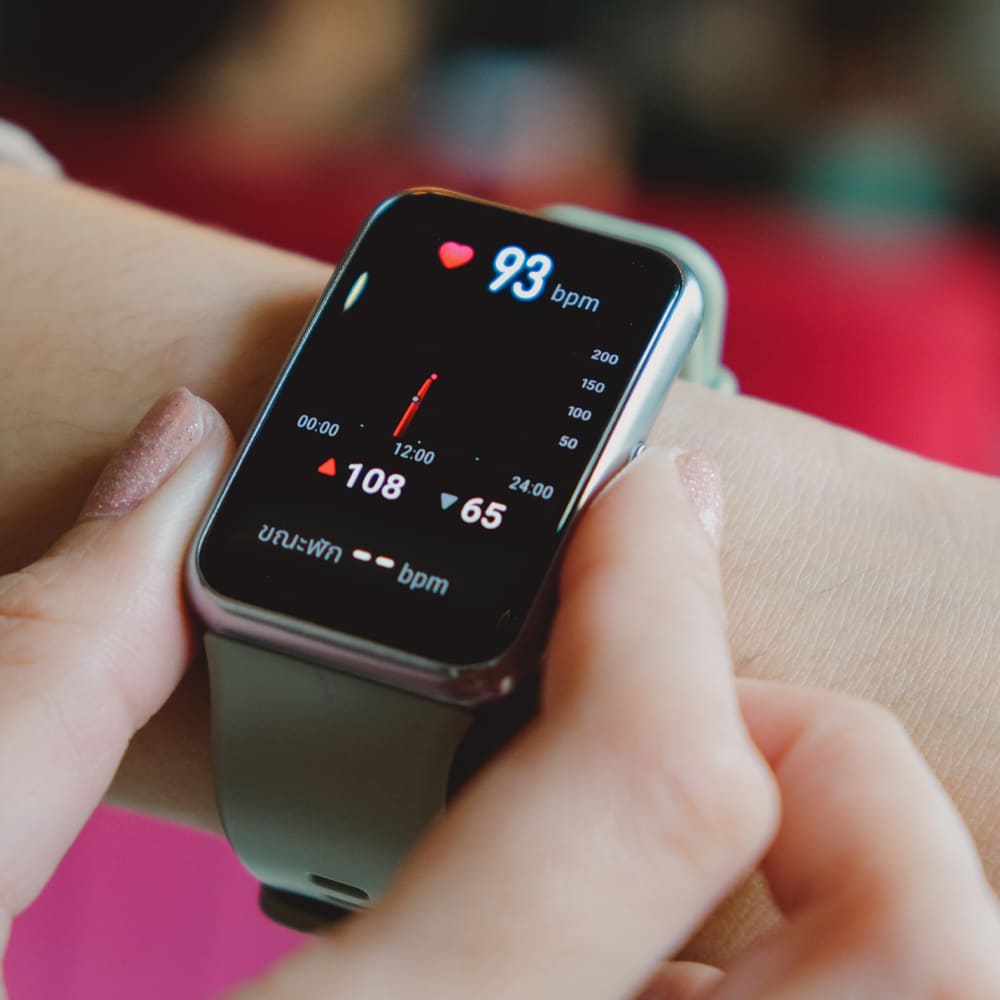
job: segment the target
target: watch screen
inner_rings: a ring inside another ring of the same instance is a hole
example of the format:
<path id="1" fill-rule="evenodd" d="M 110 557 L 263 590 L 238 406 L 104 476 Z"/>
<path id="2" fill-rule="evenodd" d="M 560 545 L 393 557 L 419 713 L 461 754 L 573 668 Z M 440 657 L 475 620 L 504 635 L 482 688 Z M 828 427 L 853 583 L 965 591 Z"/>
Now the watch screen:
<path id="1" fill-rule="evenodd" d="M 401 195 L 378 211 L 343 265 L 277 387 L 202 540 L 198 564 L 206 585 L 223 596 L 414 655 L 458 665 L 490 662 L 511 645 L 536 597 L 590 473 L 681 283 L 679 270 L 666 254 L 492 205 L 430 190 Z"/>

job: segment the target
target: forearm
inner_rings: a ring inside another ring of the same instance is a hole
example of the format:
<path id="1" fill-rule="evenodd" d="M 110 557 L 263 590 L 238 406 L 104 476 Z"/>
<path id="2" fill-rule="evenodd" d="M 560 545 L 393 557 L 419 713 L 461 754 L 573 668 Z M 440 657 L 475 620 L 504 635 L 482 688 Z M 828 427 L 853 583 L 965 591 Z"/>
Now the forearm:
<path id="1" fill-rule="evenodd" d="M 0 573 L 22 565 L 37 555 L 75 516 L 98 471 L 131 427 L 159 395 L 180 383 L 212 400 L 238 432 L 245 427 L 330 271 L 327 266 L 178 220 L 70 184 L 37 179 L 14 168 L 0 167 Z"/>
<path id="2" fill-rule="evenodd" d="M 711 451 L 721 463 L 727 498 L 727 533 L 724 562 L 733 649 L 739 673 L 840 689 L 883 703 L 899 716 L 963 809 L 995 882 L 1000 881 L 1000 569 L 1000 482 L 930 462 L 788 410 L 745 398 L 727 399 L 686 386 L 673 396 L 656 431 L 661 440 Z"/>
<path id="3" fill-rule="evenodd" d="M 994 886 L 1000 884 L 1000 579 L 995 560 L 1000 547 L 1000 482 L 934 464 L 794 412 L 745 398 L 729 399 L 691 387 L 677 387 L 656 430 L 661 440 L 711 451 L 721 464 L 728 511 L 723 560 L 732 647 L 738 673 L 833 688 L 880 702 L 895 711 L 962 811 Z M 688 950 L 687 958 L 726 963 L 778 917 L 758 877 L 730 899 Z"/>
<path id="4" fill-rule="evenodd" d="M 932 465 L 780 408 L 678 385 L 655 432 L 663 441 L 710 450 L 721 463 L 727 488 L 728 530 L 724 556 L 735 655 L 741 672 L 822 684 L 874 697 L 896 709 L 970 821 L 995 883 L 1000 880 L 997 790 L 1000 785 L 1000 702 L 996 619 L 1000 598 L 993 557 L 1000 549 L 1000 487 L 991 481 Z M 0 403 L 0 569 L 11 569 L 34 556 L 71 521 L 102 463 L 151 400 L 174 385 L 186 384 L 218 405 L 238 433 L 244 429 L 328 274 L 329 267 L 184 223 L 67 185 L 40 181 L 0 168 L 0 270 L 4 388 Z M 207 774 L 205 687 L 195 672 L 165 711 L 136 740 L 117 786 L 124 800 L 210 826 L 216 823 Z"/>

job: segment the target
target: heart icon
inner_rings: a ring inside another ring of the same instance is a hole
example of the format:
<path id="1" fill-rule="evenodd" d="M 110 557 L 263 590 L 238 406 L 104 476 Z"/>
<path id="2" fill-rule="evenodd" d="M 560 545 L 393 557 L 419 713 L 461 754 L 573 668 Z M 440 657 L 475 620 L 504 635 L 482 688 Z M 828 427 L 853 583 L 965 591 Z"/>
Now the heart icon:
<path id="1" fill-rule="evenodd" d="M 475 250 L 470 246 L 452 241 L 447 241 L 439 246 L 438 255 L 443 265 L 448 269 L 453 269 L 461 267 L 469 263 L 475 256 Z"/>

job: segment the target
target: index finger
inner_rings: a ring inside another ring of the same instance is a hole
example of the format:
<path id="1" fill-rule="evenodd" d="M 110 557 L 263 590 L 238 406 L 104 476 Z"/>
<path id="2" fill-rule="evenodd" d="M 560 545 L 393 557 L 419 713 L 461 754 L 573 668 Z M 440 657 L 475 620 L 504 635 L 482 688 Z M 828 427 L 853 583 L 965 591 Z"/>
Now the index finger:
<path id="1" fill-rule="evenodd" d="M 814 991 L 843 996 L 995 996 L 1000 977 L 1000 918 L 971 838 L 957 812 L 897 720 L 884 708 L 831 692 L 753 680 L 740 682 L 740 699 L 752 735 L 773 768 L 782 794 L 782 824 L 763 866 L 774 898 L 789 919 L 781 931 L 766 939 L 730 968 L 731 980 L 739 979 L 738 995 L 755 995 L 753 988 L 781 996 L 814 995 Z"/>
<path id="2" fill-rule="evenodd" d="M 564 564 L 561 599 L 548 651 L 543 716 L 473 782 L 423 844 L 375 912 L 344 928 L 335 941 L 344 946 L 340 959 L 356 970 L 364 964 L 362 996 L 421 995 L 420 985 L 432 983 L 434 997 L 620 996 L 639 988 L 667 951 L 677 947 L 763 851 L 777 818 L 772 779 L 743 730 L 734 698 L 716 550 L 700 525 L 669 455 L 646 454 L 596 502 L 579 524 Z M 298 959 L 299 974 L 308 966 L 317 982 L 331 973 L 328 949 Z"/>

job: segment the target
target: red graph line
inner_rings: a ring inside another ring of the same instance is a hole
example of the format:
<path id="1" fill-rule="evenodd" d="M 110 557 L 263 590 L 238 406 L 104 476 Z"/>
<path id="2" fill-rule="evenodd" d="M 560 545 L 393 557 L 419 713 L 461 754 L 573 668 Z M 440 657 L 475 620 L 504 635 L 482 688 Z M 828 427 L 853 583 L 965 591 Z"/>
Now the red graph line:
<path id="1" fill-rule="evenodd" d="M 433 382 L 437 380 L 438 375 L 433 372 L 424 382 L 416 394 L 412 398 L 395 429 L 393 433 L 393 437 L 399 438 L 406 430 L 416 414 L 428 391 Z"/>
<path id="2" fill-rule="evenodd" d="M 419 403 L 415 396 L 402 416 L 393 433 L 393 437 L 398 438 L 404 433 L 419 407 Z"/>

